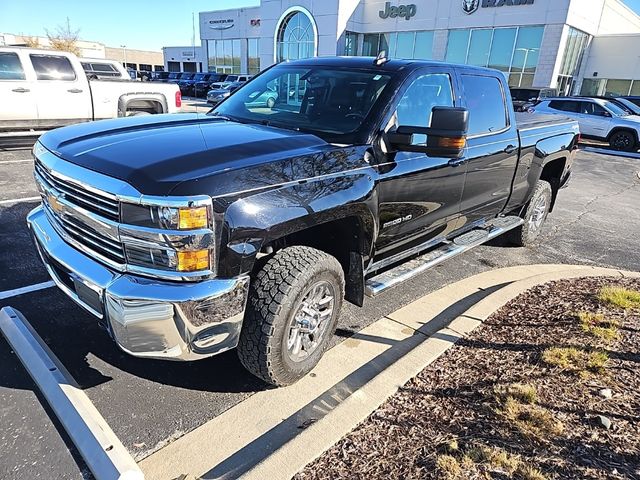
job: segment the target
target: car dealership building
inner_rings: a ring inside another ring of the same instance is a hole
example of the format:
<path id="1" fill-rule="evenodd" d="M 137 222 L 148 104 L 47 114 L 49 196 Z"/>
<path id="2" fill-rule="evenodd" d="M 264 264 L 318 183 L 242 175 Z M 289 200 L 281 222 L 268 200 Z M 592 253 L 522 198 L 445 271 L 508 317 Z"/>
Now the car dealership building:
<path id="1" fill-rule="evenodd" d="M 255 73 L 277 62 L 314 56 L 353 55 L 373 56 L 384 50 L 392 58 L 416 58 L 488 66 L 503 71 L 513 87 L 556 87 L 562 93 L 640 93 L 640 18 L 619 0 L 293 0 L 262 0 L 257 7 L 203 12 L 199 15 L 201 45 L 198 50 L 204 64 L 201 69 L 229 73 Z M 618 61 L 609 58 L 612 53 Z M 612 46 L 619 50 L 611 53 Z"/>

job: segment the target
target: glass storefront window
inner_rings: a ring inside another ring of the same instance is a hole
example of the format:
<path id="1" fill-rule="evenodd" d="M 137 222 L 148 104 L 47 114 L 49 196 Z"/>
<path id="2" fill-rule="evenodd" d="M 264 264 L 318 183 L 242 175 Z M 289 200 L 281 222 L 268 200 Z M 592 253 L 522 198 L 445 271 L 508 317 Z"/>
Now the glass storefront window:
<path id="1" fill-rule="evenodd" d="M 241 65 L 240 61 L 241 55 L 241 39 L 227 39 L 223 40 L 207 40 L 208 58 L 208 71 L 222 73 L 241 73 Z"/>
<path id="2" fill-rule="evenodd" d="M 415 32 L 399 32 L 397 36 L 397 42 L 396 51 L 394 57 L 402 59 L 409 59 L 413 58 L 414 50 Z"/>
<path id="3" fill-rule="evenodd" d="M 259 39 L 255 38 L 248 38 L 248 44 L 247 57 L 248 74 L 254 75 L 260 72 L 259 42 Z"/>
<path id="4" fill-rule="evenodd" d="M 581 91 L 581 95 L 588 96 L 599 96 L 603 95 L 605 79 L 585 79 L 582 84 Z"/>
<path id="5" fill-rule="evenodd" d="M 517 28 L 505 28 L 503 29 L 498 29 L 494 31 L 493 39 L 488 66 L 495 69 L 505 72 L 509 72 L 513 55 L 514 44 L 516 39 L 517 32 Z"/>
<path id="6" fill-rule="evenodd" d="M 316 42 L 315 33 L 312 21 L 304 11 L 294 11 L 287 16 L 282 22 L 277 33 L 277 62 L 283 61 L 307 58 L 314 56 Z"/>
<path id="7" fill-rule="evenodd" d="M 382 51 L 386 52 L 388 58 L 394 58 L 396 55 L 396 51 L 397 33 L 381 33 L 380 36 L 380 41 L 378 49 L 378 53 Z"/>
<path id="8" fill-rule="evenodd" d="M 578 75 L 586 49 L 590 40 L 590 36 L 586 33 L 571 27 L 570 26 L 566 45 L 558 79 L 558 90 L 561 95 L 569 95 L 573 93 L 574 83 L 574 77 Z"/>
<path id="9" fill-rule="evenodd" d="M 449 32 L 446 59 L 447 62 L 456 63 L 466 63 L 468 47 L 469 47 L 469 42 L 470 30 L 452 30 Z"/>
<path id="10" fill-rule="evenodd" d="M 354 32 L 347 31 L 345 34 L 345 56 L 357 56 L 358 38 L 358 34 Z"/>
<path id="11" fill-rule="evenodd" d="M 472 65 L 486 67 L 488 63 L 493 30 L 489 29 L 483 29 L 481 30 L 472 30 L 468 53 L 466 63 Z"/>
<path id="12" fill-rule="evenodd" d="M 363 56 L 377 56 L 378 52 L 378 47 L 380 34 L 364 34 L 362 53 Z"/>
<path id="13" fill-rule="evenodd" d="M 628 80 L 608 79 L 606 84 L 605 95 L 610 96 L 617 96 L 615 95 L 624 96 L 629 95 L 630 89 L 631 91 L 632 81 Z"/>
<path id="14" fill-rule="evenodd" d="M 415 44 L 413 56 L 414 59 L 430 60 L 434 57 L 432 56 L 433 46 L 433 31 L 420 31 L 416 33 Z"/>
<path id="15" fill-rule="evenodd" d="M 630 93 L 630 95 L 636 96 L 640 96 L 640 80 L 634 80 L 632 86 Z"/>
<path id="16" fill-rule="evenodd" d="M 509 85 L 513 87 L 531 87 L 539 58 L 539 52 L 545 27 L 539 26 L 532 27 L 519 27 L 487 29 L 453 30 L 449 32 L 446 61 L 495 68 L 508 74 Z"/>

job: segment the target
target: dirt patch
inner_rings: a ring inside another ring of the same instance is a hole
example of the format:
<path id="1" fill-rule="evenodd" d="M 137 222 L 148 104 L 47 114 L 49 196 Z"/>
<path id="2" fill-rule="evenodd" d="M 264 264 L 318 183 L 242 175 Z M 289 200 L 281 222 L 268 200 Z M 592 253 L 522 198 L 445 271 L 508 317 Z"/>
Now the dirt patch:
<path id="1" fill-rule="evenodd" d="M 629 297 L 626 293 L 601 295 L 603 287 L 620 287 L 640 292 L 640 281 L 631 279 L 587 278 L 554 282 L 534 288 L 518 297 L 490 317 L 485 324 L 423 371 L 345 438 L 297 475 L 297 479 L 368 478 L 532 479 L 640 479 L 640 311 L 609 302 L 607 298 Z"/>

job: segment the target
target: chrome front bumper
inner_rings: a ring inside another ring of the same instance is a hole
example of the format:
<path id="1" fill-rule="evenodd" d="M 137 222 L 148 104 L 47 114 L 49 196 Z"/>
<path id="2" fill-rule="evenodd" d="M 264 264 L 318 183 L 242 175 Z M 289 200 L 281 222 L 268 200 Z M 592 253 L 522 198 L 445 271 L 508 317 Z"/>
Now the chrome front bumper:
<path id="1" fill-rule="evenodd" d="M 61 290 L 83 308 L 105 322 L 114 340 L 123 351 L 138 357 L 179 360 L 194 360 L 211 356 L 236 347 L 244 315 L 249 283 L 248 277 L 229 279 L 216 279 L 199 282 L 168 282 L 115 272 L 70 246 L 60 236 L 50 223 L 42 207 L 38 207 L 28 214 L 27 221 L 40 256 L 52 278 Z"/>

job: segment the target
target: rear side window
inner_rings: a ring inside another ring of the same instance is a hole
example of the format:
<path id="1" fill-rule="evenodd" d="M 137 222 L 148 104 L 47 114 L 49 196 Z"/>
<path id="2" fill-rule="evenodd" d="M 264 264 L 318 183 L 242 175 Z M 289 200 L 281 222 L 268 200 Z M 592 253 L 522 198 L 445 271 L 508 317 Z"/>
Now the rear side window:
<path id="1" fill-rule="evenodd" d="M 508 126 L 507 113 L 505 99 L 503 89 L 500 82 L 496 77 L 492 77 L 471 75 L 461 75 L 462 81 L 466 95 L 467 101 L 467 107 L 469 111 L 469 135 L 477 135 L 481 134 L 494 133 L 504 129 Z"/>
<path id="2" fill-rule="evenodd" d="M 68 58 L 63 56 L 30 54 L 30 58 L 37 76 L 37 80 L 53 80 L 72 81 L 76 79 L 76 74 Z"/>
<path id="3" fill-rule="evenodd" d="M 93 71 L 103 73 L 116 73 L 116 69 L 110 64 L 98 63 L 93 63 L 91 64 Z"/>
<path id="4" fill-rule="evenodd" d="M 0 52 L 0 80 L 24 80 L 26 79 L 24 71 L 17 54 L 12 52 Z"/>
<path id="5" fill-rule="evenodd" d="M 548 102 L 551 109 L 562 111 L 577 113 L 580 111 L 580 102 L 564 100 L 556 100 Z"/>

